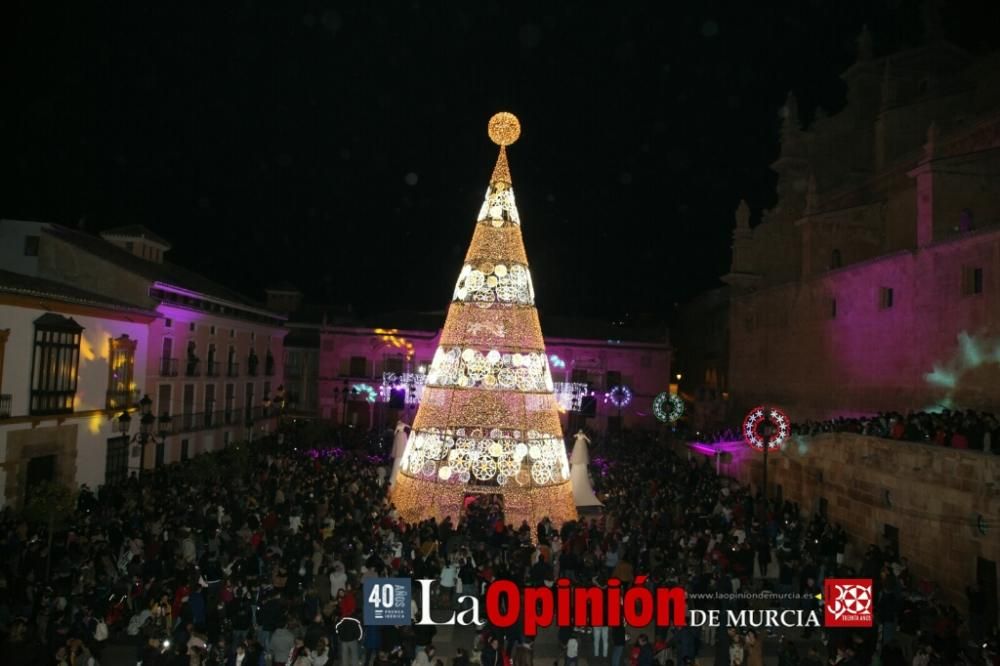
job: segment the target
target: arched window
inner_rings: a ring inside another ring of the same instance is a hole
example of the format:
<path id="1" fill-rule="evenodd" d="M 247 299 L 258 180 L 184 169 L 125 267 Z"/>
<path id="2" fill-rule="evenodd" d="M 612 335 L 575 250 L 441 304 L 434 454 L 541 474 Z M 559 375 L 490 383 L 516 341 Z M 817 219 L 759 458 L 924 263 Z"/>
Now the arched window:
<path id="1" fill-rule="evenodd" d="M 842 257 L 840 249 L 834 249 L 831 254 L 830 269 L 839 269 L 842 265 Z"/>

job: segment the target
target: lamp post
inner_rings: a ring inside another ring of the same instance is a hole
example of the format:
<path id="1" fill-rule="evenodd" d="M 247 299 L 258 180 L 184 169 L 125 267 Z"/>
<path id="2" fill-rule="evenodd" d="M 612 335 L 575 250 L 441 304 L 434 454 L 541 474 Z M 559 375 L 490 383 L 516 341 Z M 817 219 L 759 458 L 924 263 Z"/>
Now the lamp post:
<path id="1" fill-rule="evenodd" d="M 765 417 L 759 431 L 764 442 L 762 463 L 763 467 L 762 483 L 761 487 L 764 501 L 766 506 L 767 498 L 768 455 L 771 444 L 771 437 L 773 430 L 768 417 L 769 413 L 769 408 L 765 405 L 763 408 Z"/>
<path id="2" fill-rule="evenodd" d="M 145 454 L 145 447 L 148 442 L 164 443 L 170 432 L 169 427 L 172 419 L 168 414 L 164 414 L 157 418 L 152 414 L 152 401 L 147 394 L 138 402 L 140 409 L 139 432 L 130 438 L 129 434 L 132 418 L 126 410 L 117 418 L 118 428 L 126 445 L 130 442 L 140 444 L 139 466 L 140 473 L 144 468 Z M 154 435 L 154 427 L 159 426 Z"/>
<path id="3" fill-rule="evenodd" d="M 333 392 L 335 402 L 340 397 L 341 407 L 341 426 L 346 425 L 347 417 L 346 409 L 349 393 L 350 393 L 349 380 L 345 379 L 343 382 L 342 388 L 338 387 L 334 387 Z"/>

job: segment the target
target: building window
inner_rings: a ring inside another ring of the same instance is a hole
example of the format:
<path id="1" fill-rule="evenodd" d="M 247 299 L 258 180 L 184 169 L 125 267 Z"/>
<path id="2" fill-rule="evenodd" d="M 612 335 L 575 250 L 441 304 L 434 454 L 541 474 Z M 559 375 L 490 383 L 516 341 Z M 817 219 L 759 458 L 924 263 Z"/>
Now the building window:
<path id="1" fill-rule="evenodd" d="M 384 358 L 383 372 L 399 374 L 403 373 L 404 361 L 402 356 L 392 356 Z"/>
<path id="2" fill-rule="evenodd" d="M 216 384 L 208 384 L 205 386 L 204 405 L 204 411 L 205 427 L 214 427 L 217 420 L 215 416 L 216 388 Z"/>
<path id="3" fill-rule="evenodd" d="M 234 384 L 225 384 L 224 407 L 224 419 L 226 424 L 231 424 L 236 420 L 234 416 L 235 390 Z"/>
<path id="4" fill-rule="evenodd" d="M 168 318 L 167 317 L 164 321 L 164 327 L 167 328 L 171 328 L 172 326 L 172 319 Z"/>
<path id="5" fill-rule="evenodd" d="M 189 458 L 189 439 L 181 439 L 181 444 L 180 461 L 187 461 Z"/>
<path id="6" fill-rule="evenodd" d="M 979 267 L 967 267 L 963 267 L 962 278 L 962 293 L 964 296 L 982 294 L 983 290 L 983 269 Z"/>
<path id="7" fill-rule="evenodd" d="M 132 241 L 126 241 L 124 245 L 125 250 L 130 253 L 134 253 L 134 242 Z"/>
<path id="8" fill-rule="evenodd" d="M 248 423 L 252 421 L 255 395 L 255 385 L 251 382 L 247 382 L 245 386 L 244 401 L 244 418 Z"/>
<path id="9" fill-rule="evenodd" d="M 879 304 L 880 309 L 887 309 L 893 307 L 894 301 L 894 293 L 893 288 L 883 287 L 880 289 Z"/>
<path id="10" fill-rule="evenodd" d="M 110 357 L 109 361 L 109 376 L 107 398 L 107 409 L 122 409 L 132 406 L 134 402 L 134 377 L 135 355 L 137 340 L 130 339 L 128 334 L 109 340 Z"/>
<path id="11" fill-rule="evenodd" d="M 128 470 L 129 442 L 128 436 L 114 437 L 107 440 L 107 446 L 105 480 L 105 485 L 114 485 L 126 481 Z"/>
<path id="12" fill-rule="evenodd" d="M 195 322 L 190 322 L 189 325 L 189 331 L 191 332 L 195 332 L 196 330 L 196 326 Z"/>
<path id="13" fill-rule="evenodd" d="M 52 313 L 48 313 L 35 320 L 35 332 L 30 405 L 30 413 L 40 415 L 72 412 L 77 388 L 80 344 L 83 328 L 72 319 Z"/>
<path id="14" fill-rule="evenodd" d="M 830 300 L 830 319 L 837 319 L 837 300 L 838 299 L 834 298 Z"/>
<path id="15" fill-rule="evenodd" d="M 842 257 L 840 249 L 834 249 L 831 254 L 830 269 L 839 269 L 842 265 Z"/>
<path id="16" fill-rule="evenodd" d="M 622 384 L 622 377 L 620 371 L 607 371 L 605 380 L 605 389 L 608 390 L 613 387 L 618 386 Z"/>
<path id="17" fill-rule="evenodd" d="M 0 389 L 2 389 L 3 370 L 4 366 L 5 350 L 6 344 L 9 337 L 10 329 L 0 329 Z M 3 410 L 4 406 L 0 404 L 0 418 L 4 418 Z M 5 405 L 8 410 L 6 417 L 10 417 L 9 410 L 9 404 Z M 9 395 L 6 399 L 9 403 Z M 4 400 L 4 398 L 0 398 L 0 400 Z"/>
<path id="18" fill-rule="evenodd" d="M 349 372 L 349 376 L 358 378 L 367 377 L 367 359 L 363 356 L 352 356 L 350 360 Z"/>
<path id="19" fill-rule="evenodd" d="M 230 338 L 235 338 L 236 331 L 234 330 L 236 329 L 231 329 L 229 335 Z"/>
<path id="20" fill-rule="evenodd" d="M 28 235 L 25 237 L 24 256 L 33 257 L 37 257 L 39 253 L 39 249 L 40 237 L 36 235 Z"/>
<path id="21" fill-rule="evenodd" d="M 587 369 L 578 369 L 574 368 L 572 371 L 571 380 L 574 384 L 575 383 L 589 384 L 589 375 Z"/>
<path id="22" fill-rule="evenodd" d="M 214 336 L 215 334 L 216 336 L 216 327 L 214 326 L 210 326 L 210 335 Z"/>

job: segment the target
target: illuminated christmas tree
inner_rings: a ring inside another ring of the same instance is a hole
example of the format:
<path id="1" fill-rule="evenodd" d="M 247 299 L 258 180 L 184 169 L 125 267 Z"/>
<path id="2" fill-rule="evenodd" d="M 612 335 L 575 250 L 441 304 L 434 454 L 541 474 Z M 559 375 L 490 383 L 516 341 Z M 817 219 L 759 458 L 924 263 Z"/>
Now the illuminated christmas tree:
<path id="1" fill-rule="evenodd" d="M 440 343 L 427 374 L 423 395 L 390 497 L 403 518 L 412 521 L 433 517 L 458 519 L 467 496 L 488 493 L 503 494 L 506 520 L 516 526 L 526 519 L 532 528 L 546 515 L 558 524 L 577 517 L 570 482 L 570 470 L 522 237 L 505 149 L 521 135 L 518 118 L 504 111 L 490 119 L 487 132 L 501 148 L 447 316 Z"/>

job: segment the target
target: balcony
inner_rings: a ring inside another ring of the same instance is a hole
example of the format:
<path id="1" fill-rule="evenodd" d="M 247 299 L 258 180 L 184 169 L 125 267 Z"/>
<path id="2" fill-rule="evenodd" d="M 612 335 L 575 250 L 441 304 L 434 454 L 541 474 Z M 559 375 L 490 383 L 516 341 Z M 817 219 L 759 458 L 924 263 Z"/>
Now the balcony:
<path id="1" fill-rule="evenodd" d="M 238 362 L 230 362 L 227 366 L 227 377 L 239 377 L 239 366 Z"/>
<path id="2" fill-rule="evenodd" d="M 0 419 L 11 418 L 12 398 L 10 394 L 2 394 L 0 397 Z"/>
<path id="3" fill-rule="evenodd" d="M 174 358 L 160 358 L 160 377 L 176 377 L 178 374 L 178 359 Z"/>
<path id="4" fill-rule="evenodd" d="M 186 361 L 185 374 L 186 377 L 198 377 L 201 375 L 200 360 L 196 358 L 190 358 Z"/>
<path id="5" fill-rule="evenodd" d="M 206 362 L 205 369 L 205 373 L 207 377 L 219 377 L 221 370 L 221 365 L 218 361 L 210 360 Z"/>
<path id="6" fill-rule="evenodd" d="M 106 405 L 107 409 L 126 409 L 137 405 L 139 400 L 139 390 L 130 390 L 112 391 L 108 390 L 106 394 Z"/>

